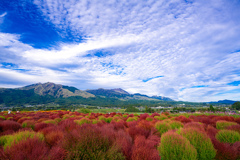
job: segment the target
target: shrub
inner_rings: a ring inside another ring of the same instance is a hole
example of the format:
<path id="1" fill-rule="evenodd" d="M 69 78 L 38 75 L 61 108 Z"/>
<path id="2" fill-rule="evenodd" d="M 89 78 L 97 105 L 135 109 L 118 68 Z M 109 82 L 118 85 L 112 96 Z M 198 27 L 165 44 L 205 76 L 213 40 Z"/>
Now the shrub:
<path id="1" fill-rule="evenodd" d="M 162 114 L 159 116 L 154 116 L 155 119 L 160 120 L 168 119 L 168 117 L 166 115 Z"/>
<path id="2" fill-rule="evenodd" d="M 132 154 L 131 159 L 134 160 L 160 160 L 160 156 L 159 156 L 158 152 L 154 146 L 148 145 L 148 140 L 143 136 L 140 136 L 136 137 L 132 151 Z"/>
<path id="3" fill-rule="evenodd" d="M 216 122 L 216 128 L 219 129 L 225 129 L 230 126 L 237 125 L 239 124 L 235 122 L 231 122 L 223 120 L 220 120 Z"/>
<path id="4" fill-rule="evenodd" d="M 50 123 L 51 124 L 43 123 L 37 123 L 34 128 L 34 131 L 38 132 L 39 131 L 43 129 L 49 127 L 54 125 Z"/>
<path id="5" fill-rule="evenodd" d="M 35 137 L 35 138 L 25 140 L 27 141 L 22 141 L 18 143 L 13 145 L 11 148 L 7 148 L 5 152 L 6 152 L 7 157 L 12 160 L 24 160 L 29 159 L 33 160 L 48 159 L 48 151 L 49 149 L 44 142 Z"/>
<path id="6" fill-rule="evenodd" d="M 102 121 L 107 122 L 107 118 L 103 116 L 99 116 L 98 119 L 98 120 Z"/>
<path id="7" fill-rule="evenodd" d="M 69 131 L 69 132 L 74 129 L 78 126 L 73 120 L 67 119 L 65 120 L 61 120 L 63 121 L 59 122 L 58 127 L 64 131 Z"/>
<path id="8" fill-rule="evenodd" d="M 118 122 L 112 121 L 111 124 L 113 124 L 114 128 L 114 130 L 118 130 L 123 129 L 126 127 L 126 122 L 122 120 L 121 120 Z"/>
<path id="9" fill-rule="evenodd" d="M 75 123 L 79 125 L 86 124 L 87 123 L 91 123 L 91 121 L 90 120 L 86 118 L 82 118 L 81 120 L 74 120 Z"/>
<path id="10" fill-rule="evenodd" d="M 192 128 L 196 129 L 200 131 L 204 131 L 203 132 L 205 131 L 203 124 L 202 124 L 198 122 L 191 122 L 186 124 L 185 123 L 184 128 Z"/>
<path id="11" fill-rule="evenodd" d="M 8 160 L 8 159 L 5 153 L 4 152 L 3 148 L 1 146 L 0 149 L 0 156 L 1 160 Z"/>
<path id="12" fill-rule="evenodd" d="M 0 116 L 0 119 L 5 120 L 5 117 L 4 116 Z"/>
<path id="13" fill-rule="evenodd" d="M 54 120 L 46 120 L 44 121 L 42 122 L 44 123 L 48 123 L 46 124 L 50 123 L 56 125 L 58 122 Z"/>
<path id="14" fill-rule="evenodd" d="M 151 117 L 147 117 L 146 120 L 149 121 L 153 121 L 153 118 Z"/>
<path id="15" fill-rule="evenodd" d="M 113 117 L 108 117 L 106 120 L 107 123 L 111 123 L 111 122 L 113 119 Z"/>
<path id="16" fill-rule="evenodd" d="M 13 120 L 13 117 L 8 117 L 7 120 Z"/>
<path id="17" fill-rule="evenodd" d="M 142 114 L 140 114 L 140 120 L 145 120 L 149 115 L 146 113 Z"/>
<path id="18" fill-rule="evenodd" d="M 175 120 L 179 121 L 183 123 L 188 123 L 193 121 L 191 119 L 181 115 L 181 116 L 175 118 Z"/>
<path id="19" fill-rule="evenodd" d="M 123 131 L 124 130 L 119 130 L 116 134 L 116 144 L 119 146 L 121 151 L 127 160 L 130 160 L 131 158 L 131 156 L 132 152 L 131 154 L 132 145 L 133 141 L 129 134 Z"/>
<path id="20" fill-rule="evenodd" d="M 191 145 L 188 139 L 176 133 L 172 132 L 168 132 L 164 134 L 163 134 L 161 138 L 161 142 L 158 148 L 161 158 L 165 160 L 196 160 L 197 158 L 197 152 L 195 148 Z"/>
<path id="21" fill-rule="evenodd" d="M 133 138 L 131 139 L 135 139 L 135 137 L 141 135 L 146 137 L 147 138 L 151 133 L 151 131 L 149 130 L 147 130 L 143 128 L 134 126 L 135 127 L 132 127 L 128 128 L 128 131 L 129 135 Z"/>
<path id="22" fill-rule="evenodd" d="M 197 151 L 197 159 L 203 160 L 208 159 L 213 159 L 216 155 L 216 150 L 215 150 L 210 138 L 208 137 L 206 133 L 202 132 L 199 130 L 195 128 L 182 128 L 184 129 L 180 129 L 179 133 L 183 136 L 186 137 L 195 148 Z"/>
<path id="23" fill-rule="evenodd" d="M 123 154 L 122 152 L 121 154 L 119 147 L 115 145 L 113 145 L 113 146 L 109 148 L 105 154 L 102 159 L 111 160 L 125 160 L 125 158 Z M 101 159 L 100 157 L 99 159 Z"/>
<path id="24" fill-rule="evenodd" d="M 44 140 L 44 138 L 43 134 L 39 133 L 37 133 L 29 131 L 21 131 L 23 132 L 19 132 L 12 135 L 8 135 L 0 137 L 0 143 L 4 148 L 5 150 L 7 147 L 11 147 L 14 143 L 15 144 L 21 141 L 24 141 L 30 138 L 38 138 L 40 140 Z"/>
<path id="25" fill-rule="evenodd" d="M 210 136 L 216 137 L 214 136 L 217 134 L 218 130 L 212 126 L 210 125 L 208 125 L 206 131 L 206 133 Z"/>
<path id="26" fill-rule="evenodd" d="M 121 155 L 120 149 L 116 148 L 111 148 L 115 146 L 111 144 L 109 141 L 107 136 L 103 135 L 102 136 L 101 129 L 96 126 L 91 125 L 87 124 L 89 125 L 83 125 L 82 127 L 78 128 L 75 129 L 70 132 L 64 137 L 63 146 L 68 152 L 66 159 L 92 159 L 96 160 L 107 159 L 113 158 L 111 159 L 122 159 L 123 155 Z"/>
<path id="27" fill-rule="evenodd" d="M 171 114 L 168 112 L 163 112 L 160 114 L 168 116 Z"/>
<path id="28" fill-rule="evenodd" d="M 196 118 L 195 121 L 200 122 L 207 125 L 211 125 L 214 126 L 215 124 L 215 123 L 211 118 L 203 116 L 200 116 Z"/>
<path id="29" fill-rule="evenodd" d="M 219 142 L 230 143 L 232 144 L 238 141 L 240 141 L 240 135 L 239 133 L 235 131 L 229 130 L 224 129 L 224 130 L 219 131 L 216 135 L 217 140 L 221 141 Z"/>
<path id="30" fill-rule="evenodd" d="M 49 159 L 52 160 L 64 160 L 66 156 L 67 153 L 66 150 L 58 146 L 53 146 L 55 147 L 52 147 L 49 153 Z"/>
<path id="31" fill-rule="evenodd" d="M 49 132 L 49 133 L 45 135 L 45 139 L 46 143 L 50 145 L 51 146 L 53 146 L 59 143 L 60 140 L 62 140 L 64 136 L 63 132 L 58 130 L 53 130 L 55 131 Z"/>
<path id="32" fill-rule="evenodd" d="M 232 145 L 228 143 L 222 143 L 218 141 L 215 137 L 211 137 L 212 142 L 217 150 L 217 154 L 215 158 L 215 159 L 220 160 L 236 160 L 239 156 L 240 154 L 238 152 L 240 151 L 238 151 L 239 149 L 234 146 L 234 144 Z M 236 143 L 238 143 L 237 141 Z"/>
<path id="33" fill-rule="evenodd" d="M 31 120 L 26 120 L 22 123 L 22 127 L 25 128 L 30 128 L 34 129 L 35 123 L 35 121 Z"/>
<path id="34" fill-rule="evenodd" d="M 171 121 L 169 124 L 172 130 L 173 129 L 178 129 L 184 126 L 183 125 L 181 122 L 177 121 L 173 120 L 175 121 Z"/>
<path id="35" fill-rule="evenodd" d="M 125 121 L 128 122 L 137 121 L 137 117 L 130 117 Z"/>
<path id="36" fill-rule="evenodd" d="M 95 124 L 103 122 L 102 121 L 94 119 L 92 120 L 92 124 Z"/>
<path id="37" fill-rule="evenodd" d="M 151 117 L 160 116 L 160 114 L 155 112 L 155 113 L 152 114 Z"/>
<path id="38" fill-rule="evenodd" d="M 171 126 L 167 123 L 161 122 L 157 122 L 155 125 L 155 127 L 161 135 L 171 129 Z"/>
<path id="39" fill-rule="evenodd" d="M 16 131 L 17 131 L 21 128 L 22 128 L 20 124 L 14 121 L 8 120 L 6 120 L 0 123 L 0 132 L 3 131 L 11 130 Z"/>
<path id="40" fill-rule="evenodd" d="M 146 121 L 148 119 L 145 120 L 141 120 L 138 124 L 137 126 L 146 130 L 150 130 L 155 126 L 152 124 L 150 123 L 152 122 Z"/>
<path id="41" fill-rule="evenodd" d="M 229 126 L 225 129 L 231 130 L 238 131 L 236 132 L 240 133 L 240 125 L 231 125 L 233 126 Z"/>

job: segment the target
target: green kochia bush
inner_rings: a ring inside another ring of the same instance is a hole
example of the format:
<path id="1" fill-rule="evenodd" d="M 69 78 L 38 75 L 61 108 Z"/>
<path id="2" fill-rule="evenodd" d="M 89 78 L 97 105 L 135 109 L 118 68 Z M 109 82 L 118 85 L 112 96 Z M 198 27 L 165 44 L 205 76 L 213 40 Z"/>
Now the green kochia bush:
<path id="1" fill-rule="evenodd" d="M 73 121 L 79 125 L 86 124 L 87 123 L 91 123 L 91 121 L 87 118 L 83 118 L 79 120 L 75 120 Z"/>
<path id="2" fill-rule="evenodd" d="M 164 122 L 157 122 L 155 125 L 155 127 L 158 131 L 161 135 L 162 134 L 166 132 L 171 129 L 171 127 L 168 123 Z"/>
<path id="3" fill-rule="evenodd" d="M 216 135 L 217 140 L 221 141 L 219 142 L 230 143 L 232 144 L 238 141 L 240 141 L 240 134 L 238 132 L 230 130 L 223 130 L 219 131 Z"/>
<path id="4" fill-rule="evenodd" d="M 38 138 L 38 139 L 43 141 L 44 140 L 44 136 L 43 134 L 30 131 L 21 131 L 23 132 L 18 132 L 12 135 L 7 135 L 0 137 L 0 146 L 1 144 L 4 148 L 5 150 L 7 147 L 11 147 L 12 145 L 17 143 L 21 141 L 27 140 L 29 138 Z"/>
<path id="5" fill-rule="evenodd" d="M 188 139 L 176 133 L 170 131 L 162 135 L 161 140 L 161 142 L 158 148 L 158 150 L 160 153 L 161 158 L 164 160 L 196 160 L 197 158 L 197 152 L 195 148 L 191 145 Z"/>
<path id="6" fill-rule="evenodd" d="M 223 120 L 220 120 L 216 122 L 216 128 L 219 129 L 225 129 L 230 126 L 234 125 L 238 125 L 239 124 L 235 122 L 231 122 Z"/>
<path id="7" fill-rule="evenodd" d="M 126 122 L 137 121 L 138 119 L 138 117 L 129 117 L 126 121 Z"/>
<path id="8" fill-rule="evenodd" d="M 106 122 L 109 123 L 111 122 L 113 118 L 111 117 L 105 118 L 107 117 L 101 116 L 99 116 L 98 119 Z"/>
<path id="9" fill-rule="evenodd" d="M 177 121 L 173 120 L 175 121 L 171 121 L 169 124 L 172 129 L 178 129 L 184 126 L 183 125 L 181 122 Z"/>
<path id="10" fill-rule="evenodd" d="M 215 150 L 210 138 L 207 135 L 207 134 L 197 129 L 193 128 L 185 128 L 181 129 L 177 132 L 181 135 L 187 138 L 194 147 L 196 148 L 197 152 L 197 159 L 200 160 L 204 160 L 213 159 L 216 155 L 216 150 Z"/>

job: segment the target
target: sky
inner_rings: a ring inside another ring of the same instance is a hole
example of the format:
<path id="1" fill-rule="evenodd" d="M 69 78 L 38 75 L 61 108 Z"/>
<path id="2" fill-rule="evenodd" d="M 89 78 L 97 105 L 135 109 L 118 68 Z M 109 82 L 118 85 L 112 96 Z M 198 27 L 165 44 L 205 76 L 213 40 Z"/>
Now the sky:
<path id="1" fill-rule="evenodd" d="M 139 93 L 151 96 L 155 95 L 168 97 L 180 101 L 205 102 L 227 99 L 240 101 L 240 0 L 234 0 L 103 0 L 3 0 L 0 4 L 0 87 L 9 88 L 14 88 L 37 83 L 53 82 L 59 84 L 73 86 L 82 90 L 103 88 L 108 89 L 121 88 L 131 93 Z"/>

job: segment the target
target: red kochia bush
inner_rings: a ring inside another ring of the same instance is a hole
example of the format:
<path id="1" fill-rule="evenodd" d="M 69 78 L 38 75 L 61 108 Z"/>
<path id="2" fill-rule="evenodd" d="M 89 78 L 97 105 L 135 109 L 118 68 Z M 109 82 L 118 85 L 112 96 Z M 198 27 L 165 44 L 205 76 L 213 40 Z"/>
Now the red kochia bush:
<path id="1" fill-rule="evenodd" d="M 217 135 L 218 130 L 212 126 L 210 125 L 208 125 L 206 130 L 206 134 L 207 132 L 208 136 L 211 136 L 215 137 L 216 133 Z"/>
<path id="2" fill-rule="evenodd" d="M 145 137 L 143 136 L 137 136 L 135 140 L 133 148 L 132 153 L 131 159 L 134 160 L 160 160 L 160 157 L 158 152 L 156 148 L 149 143 L 147 141 Z"/>
<path id="3" fill-rule="evenodd" d="M 215 149 L 217 149 L 217 154 L 215 158 L 215 159 L 220 160 L 236 160 L 239 156 L 239 152 L 237 147 L 229 144 L 227 143 L 223 143 L 219 142 L 216 138 L 211 136 L 211 140 L 214 145 Z"/>
<path id="4" fill-rule="evenodd" d="M 146 113 L 140 115 L 140 120 L 145 120 L 149 115 Z"/>
<path id="5" fill-rule="evenodd" d="M 239 125 L 240 123 L 240 118 L 235 118 L 235 123 L 236 121 Z"/>
<path id="6" fill-rule="evenodd" d="M 70 119 L 65 119 L 67 120 L 62 120 L 61 123 L 60 121 L 58 125 L 60 129 L 62 129 L 64 131 L 69 131 L 74 130 L 77 126 L 77 125 L 74 121 Z"/>
<path id="7" fill-rule="evenodd" d="M 131 160 L 132 149 L 132 145 L 133 141 L 131 137 L 123 130 L 119 130 L 116 134 L 116 143 L 118 147 L 120 147 L 121 150 L 126 159 L 127 160 Z"/>
<path id="8" fill-rule="evenodd" d="M 64 160 L 67 154 L 67 151 L 62 148 L 58 146 L 53 146 L 55 147 L 52 147 L 49 154 L 50 160 Z"/>
<path id="9" fill-rule="evenodd" d="M 34 128 L 35 131 L 37 132 L 45 128 L 52 126 L 54 126 L 54 124 L 50 123 L 37 123 Z"/>
<path id="10" fill-rule="evenodd" d="M 227 129 L 229 130 L 233 130 L 238 132 L 239 134 L 240 132 L 240 125 L 231 125 L 233 126 L 228 126 Z"/>
<path id="11" fill-rule="evenodd" d="M 0 122 L 0 132 L 3 131 L 11 130 L 16 131 L 17 131 L 23 127 L 18 123 L 14 121 L 9 120 L 5 120 L 7 121 Z"/>
<path id="12" fill-rule="evenodd" d="M 3 147 L 0 147 L 0 156 L 1 160 L 8 160 L 8 159 L 4 152 Z"/>
<path id="13" fill-rule="evenodd" d="M 228 116 L 216 116 L 218 117 L 214 117 L 212 120 L 215 122 L 220 121 L 218 120 L 223 120 L 233 122 L 235 121 L 234 117 Z"/>
<path id="14" fill-rule="evenodd" d="M 50 145 L 51 146 L 57 145 L 63 138 L 64 137 L 64 133 L 62 131 L 58 130 L 55 130 L 45 135 L 45 139 L 46 143 Z"/>
<path id="15" fill-rule="evenodd" d="M 111 124 L 113 124 L 115 130 L 123 129 L 126 128 L 127 124 L 125 121 L 121 120 L 119 122 L 111 121 Z"/>
<path id="16" fill-rule="evenodd" d="M 25 159 L 34 160 L 47 159 L 48 153 L 49 148 L 47 146 L 44 141 L 38 141 L 40 140 L 36 138 L 32 138 L 25 141 L 20 142 L 16 144 L 9 148 L 7 148 L 5 152 L 8 158 L 12 160 L 27 160 Z"/>
<path id="17" fill-rule="evenodd" d="M 66 159 L 114 159 L 118 160 L 124 159 L 124 157 L 119 148 L 112 144 L 111 143 L 108 139 L 108 137 L 102 134 L 101 128 L 95 125 L 86 124 L 84 125 L 76 128 L 66 134 L 62 143 L 63 148 L 65 148 L 68 152 Z"/>
<path id="18" fill-rule="evenodd" d="M 185 118 L 187 117 L 181 115 L 181 116 L 176 117 L 175 120 L 179 121 L 183 123 L 188 123 L 193 121 L 189 118 Z"/>
<path id="19" fill-rule="evenodd" d="M 205 130 L 203 124 L 201 124 L 198 122 L 191 122 L 186 124 L 185 123 L 184 128 L 193 128 L 204 132 Z"/>
<path id="20" fill-rule="evenodd" d="M 141 135 L 147 138 L 150 134 L 152 132 L 149 130 L 145 130 L 144 128 L 136 127 L 130 127 L 128 130 L 129 135 L 133 138 L 131 139 L 135 139 L 135 137 Z"/>
<path id="21" fill-rule="evenodd" d="M 155 112 L 155 113 L 152 114 L 151 117 L 158 116 L 160 116 L 160 114 Z"/>
<path id="22" fill-rule="evenodd" d="M 192 119 L 196 122 L 200 122 L 204 124 L 209 125 L 215 126 L 215 122 L 210 118 L 204 115 L 200 116 L 192 116 Z"/>
<path id="23" fill-rule="evenodd" d="M 150 123 L 151 122 L 145 120 L 141 120 L 138 124 L 138 127 L 142 128 L 146 130 L 151 130 L 154 126 L 154 125 Z"/>

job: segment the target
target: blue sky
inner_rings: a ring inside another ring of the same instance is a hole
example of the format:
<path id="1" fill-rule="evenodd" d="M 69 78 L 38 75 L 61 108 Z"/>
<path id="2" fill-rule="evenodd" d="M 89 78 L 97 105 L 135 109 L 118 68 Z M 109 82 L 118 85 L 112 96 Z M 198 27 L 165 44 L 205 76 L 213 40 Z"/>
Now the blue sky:
<path id="1" fill-rule="evenodd" d="M 176 100 L 192 101 L 199 102 L 220 100 L 225 99 L 240 100 L 240 0 L 234 0 L 156 0 L 137 0 L 125 1 L 109 0 L 105 1 L 95 0 L 14 0 L 8 1 L 6 0 L 0 3 L 0 87 L 19 87 L 39 82 L 51 82 L 73 86 L 83 90 L 87 89 L 108 88 L 121 88 L 131 93 L 140 93 L 148 95 L 166 96 Z"/>

